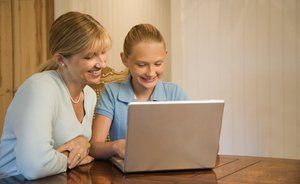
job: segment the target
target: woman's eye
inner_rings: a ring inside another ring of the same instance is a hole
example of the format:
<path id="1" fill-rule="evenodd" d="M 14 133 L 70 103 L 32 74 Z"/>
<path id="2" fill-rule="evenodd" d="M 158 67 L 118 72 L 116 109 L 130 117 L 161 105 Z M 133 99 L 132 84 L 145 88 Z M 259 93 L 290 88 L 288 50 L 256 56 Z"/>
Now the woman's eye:
<path id="1" fill-rule="evenodd" d="M 86 59 L 88 60 L 91 59 L 96 55 L 94 54 L 90 55 L 88 55 L 83 58 Z"/>
<path id="2" fill-rule="evenodd" d="M 162 63 L 155 63 L 155 66 L 161 66 Z"/>

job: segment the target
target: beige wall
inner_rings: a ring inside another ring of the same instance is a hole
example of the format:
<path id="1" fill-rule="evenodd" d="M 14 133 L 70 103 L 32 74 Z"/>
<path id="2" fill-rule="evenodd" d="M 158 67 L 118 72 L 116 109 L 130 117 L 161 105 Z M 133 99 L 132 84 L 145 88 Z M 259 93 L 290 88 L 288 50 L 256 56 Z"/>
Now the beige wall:
<path id="1" fill-rule="evenodd" d="M 181 9 L 181 4 L 180 0 L 171 0 L 171 14 L 170 19 L 171 25 L 170 23 L 171 29 L 171 50 L 170 54 L 171 62 L 171 71 L 172 71 L 171 75 L 171 79 L 174 83 L 175 82 L 183 87 L 183 65 L 185 61 L 182 57 L 183 46 L 182 45 L 183 42 L 182 37 L 182 27 L 181 14 L 182 16 Z"/>
<path id="2" fill-rule="evenodd" d="M 120 70 L 124 70 L 124 67 L 120 59 L 119 54 L 122 49 L 123 41 L 127 33 L 130 29 L 133 26 L 140 23 L 150 23 L 154 25 L 161 31 L 165 38 L 167 43 L 167 47 L 170 48 L 170 0 L 83 0 L 55 0 L 55 16 L 56 18 L 60 15 L 68 11 L 78 11 L 88 13 L 94 17 L 104 25 L 108 30 L 112 38 L 113 42 L 113 46 L 109 53 L 109 59 L 108 64 L 115 69 Z M 171 81 L 171 65 L 168 56 L 166 68 L 164 76 L 164 80 Z"/>
<path id="3" fill-rule="evenodd" d="M 110 65 L 119 70 L 123 68 L 118 56 L 121 49 L 124 36 L 132 25 L 142 22 L 149 22 L 155 24 L 164 34 L 169 46 L 170 64 L 167 68 L 167 79 L 180 84 L 192 99 L 204 99 L 217 98 L 226 100 L 221 139 L 221 153 L 228 154 L 254 155 L 293 158 L 300 158 L 300 31 L 300 0 L 159 0 L 88 0 L 84 1 L 74 0 L 55 0 L 55 7 L 56 17 L 62 13 L 71 10 L 77 10 L 89 13 L 95 17 L 107 27 L 113 38 L 114 46 L 110 53 Z"/>
<path id="4" fill-rule="evenodd" d="M 192 99 L 207 99 L 214 98 L 226 100 L 221 139 L 221 152 L 227 154 L 256 155 L 277 157 L 300 158 L 300 0 L 182 0 L 181 5 L 181 25 L 183 52 L 181 57 L 184 58 L 180 69 L 184 88 Z"/>

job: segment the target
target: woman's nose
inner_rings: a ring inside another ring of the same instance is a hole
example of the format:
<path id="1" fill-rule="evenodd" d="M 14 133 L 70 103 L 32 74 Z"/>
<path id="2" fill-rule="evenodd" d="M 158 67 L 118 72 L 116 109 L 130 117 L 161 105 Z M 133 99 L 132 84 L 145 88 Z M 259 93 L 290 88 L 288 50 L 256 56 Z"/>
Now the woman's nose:
<path id="1" fill-rule="evenodd" d="M 106 66 L 106 55 L 104 56 L 105 55 L 100 55 L 98 58 L 98 62 L 96 63 L 96 67 L 103 68 L 107 67 Z"/>

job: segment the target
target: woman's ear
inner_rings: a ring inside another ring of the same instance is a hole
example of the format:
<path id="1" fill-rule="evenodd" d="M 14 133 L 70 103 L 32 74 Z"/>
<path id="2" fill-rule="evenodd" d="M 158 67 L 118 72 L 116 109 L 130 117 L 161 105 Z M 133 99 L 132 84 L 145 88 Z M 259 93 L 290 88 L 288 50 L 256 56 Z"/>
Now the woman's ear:
<path id="1" fill-rule="evenodd" d="M 53 56 L 53 60 L 57 63 L 57 65 L 62 67 L 66 65 L 65 64 L 64 60 L 65 60 L 61 54 L 57 53 L 56 52 Z"/>
<path id="2" fill-rule="evenodd" d="M 121 51 L 120 56 L 123 64 L 128 68 L 128 62 L 126 57 L 123 51 L 122 53 Z"/>

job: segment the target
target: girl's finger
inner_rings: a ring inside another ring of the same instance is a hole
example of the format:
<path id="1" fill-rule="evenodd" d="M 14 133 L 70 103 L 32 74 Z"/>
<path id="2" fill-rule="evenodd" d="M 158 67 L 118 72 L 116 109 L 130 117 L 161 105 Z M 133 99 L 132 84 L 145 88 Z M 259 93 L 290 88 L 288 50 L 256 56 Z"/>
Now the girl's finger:
<path id="1" fill-rule="evenodd" d="M 68 158 L 68 164 L 70 169 L 74 168 L 78 163 L 78 160 L 79 162 L 82 158 L 82 155 L 74 150 L 75 151 L 71 151 Z"/>

